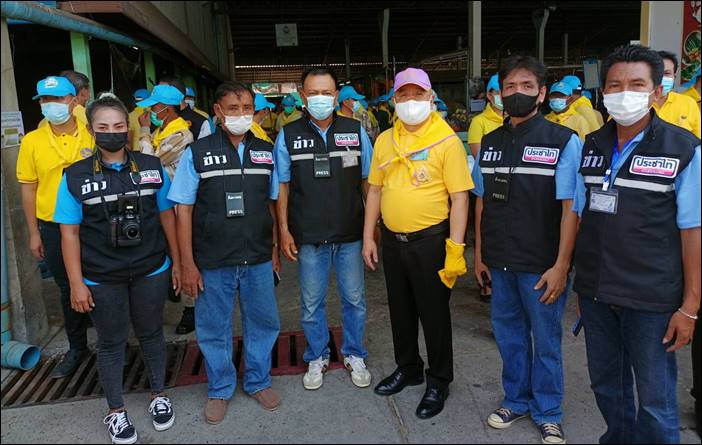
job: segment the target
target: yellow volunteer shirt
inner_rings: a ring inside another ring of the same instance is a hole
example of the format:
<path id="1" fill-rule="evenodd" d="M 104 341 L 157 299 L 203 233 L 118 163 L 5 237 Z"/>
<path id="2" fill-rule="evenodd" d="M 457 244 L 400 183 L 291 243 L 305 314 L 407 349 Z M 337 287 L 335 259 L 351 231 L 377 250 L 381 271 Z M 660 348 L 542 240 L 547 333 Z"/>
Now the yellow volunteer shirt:
<path id="1" fill-rule="evenodd" d="M 268 136 L 264 129 L 261 126 L 261 125 L 254 121 L 255 122 L 252 122 L 251 130 L 254 135 L 258 138 L 266 141 L 272 144 L 273 142 Z"/>
<path id="2" fill-rule="evenodd" d="M 55 134 L 50 125 L 43 126 L 25 135 L 21 143 L 16 169 L 16 175 L 19 183 L 37 183 L 36 208 L 36 215 L 38 219 L 49 222 L 53 221 L 57 194 L 64 169 L 76 162 L 92 155 L 94 144 L 93 138 L 88 131 L 85 125 L 77 123 L 75 132 L 71 134 Z"/>
<path id="3" fill-rule="evenodd" d="M 418 131 L 411 133 L 407 131 L 401 121 L 397 121 L 394 126 L 379 135 L 375 144 L 368 182 L 373 185 L 382 187 L 381 202 L 381 211 L 384 223 L 391 231 L 399 233 L 412 233 L 438 224 L 449 218 L 449 194 L 470 190 L 473 186 L 463 145 L 461 141 L 437 113 L 432 113 L 430 118 Z M 417 172 L 425 181 L 415 185 L 412 180 L 410 171 L 405 163 L 401 161 L 391 163 L 383 169 L 378 168 L 398 156 L 392 144 L 395 133 L 398 137 L 398 145 L 402 154 L 438 143 L 417 155 L 410 161 Z"/>
<path id="4" fill-rule="evenodd" d="M 302 117 L 302 113 L 296 109 L 289 115 L 287 115 L 283 112 L 279 114 L 276 121 L 275 128 L 276 132 L 279 132 L 281 128 L 282 128 L 289 123 L 294 121 Z"/>
<path id="5" fill-rule="evenodd" d="M 274 131 L 274 129 L 278 115 L 274 112 L 271 109 L 266 115 L 266 116 L 260 124 L 263 129 L 267 131 Z"/>
<path id="6" fill-rule="evenodd" d="M 604 124 L 602 116 L 597 110 L 594 110 L 592 104 L 588 98 L 584 96 L 578 97 L 578 99 L 571 103 L 570 107 L 574 109 L 578 113 L 585 119 L 588 125 L 588 129 L 587 133 L 593 132 L 601 128 Z"/>
<path id="7" fill-rule="evenodd" d="M 140 151 L 139 139 L 140 135 L 140 130 L 141 126 L 138 119 L 144 112 L 145 108 L 140 107 L 136 107 L 133 111 L 129 113 L 129 122 L 130 142 L 130 146 L 133 151 Z"/>
<path id="8" fill-rule="evenodd" d="M 74 108 L 72 113 L 74 117 L 76 117 L 77 121 L 86 127 L 88 124 L 86 110 L 81 104 L 77 104 Z M 38 128 L 44 127 L 48 125 L 48 121 L 44 118 L 38 123 Z"/>
<path id="9" fill-rule="evenodd" d="M 206 112 L 196 107 L 193 107 L 192 110 L 200 115 L 209 121 L 210 117 Z"/>
<path id="10" fill-rule="evenodd" d="M 502 126 L 503 122 L 503 117 L 494 110 L 492 104 L 488 103 L 485 109 L 479 114 L 472 118 L 468 131 L 467 138 L 467 143 L 472 144 L 481 143 L 483 136 Z"/>
<path id="11" fill-rule="evenodd" d="M 697 104 L 698 108 L 700 108 L 701 104 L 701 98 L 700 93 L 696 90 L 697 89 L 693 86 L 681 93 L 683 95 L 691 97 Z"/>
<path id="12" fill-rule="evenodd" d="M 654 108 L 661 119 L 692 132 L 696 137 L 700 138 L 702 133 L 701 126 L 700 110 L 695 102 L 691 97 L 671 91 L 662 107 L 659 107 L 657 103 L 654 103 Z"/>
<path id="13" fill-rule="evenodd" d="M 168 123 L 165 127 L 161 127 L 157 129 L 154 133 L 152 137 L 152 145 L 156 154 L 158 154 L 160 145 L 163 140 L 172 135 L 180 131 L 189 130 L 190 124 L 180 117 L 179 117 Z"/>
<path id="14" fill-rule="evenodd" d="M 562 125 L 575 131 L 583 142 L 586 135 L 590 132 L 588 123 L 583 116 L 576 111 L 571 106 L 565 111 L 561 113 L 556 113 L 552 111 L 545 116 L 546 119 L 552 122 Z"/>

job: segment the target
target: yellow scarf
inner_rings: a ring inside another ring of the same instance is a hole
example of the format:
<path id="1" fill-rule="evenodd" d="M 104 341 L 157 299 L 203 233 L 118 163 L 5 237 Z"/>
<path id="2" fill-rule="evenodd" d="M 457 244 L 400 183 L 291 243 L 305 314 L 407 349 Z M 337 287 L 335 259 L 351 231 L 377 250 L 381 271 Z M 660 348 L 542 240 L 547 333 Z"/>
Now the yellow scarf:
<path id="1" fill-rule="evenodd" d="M 380 165 L 378 169 L 383 169 L 396 162 L 402 162 L 407 167 L 412 180 L 413 185 L 418 186 L 422 182 L 418 176 L 415 168 L 410 159 L 413 155 L 436 146 L 452 137 L 458 137 L 451 127 L 448 125 L 438 113 L 432 112 L 426 129 L 422 135 L 409 147 L 400 147 L 400 126 L 404 125 L 399 119 L 393 126 L 393 133 L 392 138 L 393 148 L 396 154 L 394 158 Z"/>
<path id="2" fill-rule="evenodd" d="M 157 152 L 163 140 L 177 132 L 185 130 L 189 130 L 189 125 L 183 118 L 179 117 L 172 121 L 163 128 L 158 128 L 154 134 L 153 139 L 153 146 L 156 152 Z"/>

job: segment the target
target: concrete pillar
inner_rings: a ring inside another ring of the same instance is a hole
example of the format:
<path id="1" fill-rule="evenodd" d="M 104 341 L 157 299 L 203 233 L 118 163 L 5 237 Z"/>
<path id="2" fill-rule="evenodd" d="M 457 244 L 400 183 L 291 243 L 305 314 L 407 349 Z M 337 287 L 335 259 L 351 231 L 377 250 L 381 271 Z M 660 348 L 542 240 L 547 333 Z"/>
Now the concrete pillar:
<path id="1" fill-rule="evenodd" d="M 568 33 L 564 33 L 563 36 L 563 63 L 567 65 L 568 59 L 568 53 L 569 37 Z"/>
<path id="2" fill-rule="evenodd" d="M 149 91 L 155 86 L 155 82 L 157 82 L 155 66 L 153 59 L 153 53 L 149 51 L 144 51 L 144 60 L 145 82 L 145 88 L 149 90 Z"/>
<path id="3" fill-rule="evenodd" d="M 93 81 L 89 43 L 89 37 L 85 34 L 74 32 L 70 32 L 71 45 L 73 64 L 73 70 L 84 74 L 90 79 L 90 97 L 94 97 L 93 90 Z"/>
<path id="4" fill-rule="evenodd" d="M 469 55 L 470 59 L 468 65 L 468 74 L 470 78 L 479 77 L 481 76 L 481 70 L 482 54 L 481 50 L 482 44 L 481 38 L 482 18 L 481 14 L 482 8 L 482 1 L 471 1 L 468 6 L 469 10 L 469 28 L 468 32 L 469 40 Z"/>
<path id="5" fill-rule="evenodd" d="M 682 48 L 682 37 L 684 1 L 643 1 L 641 9 L 641 17 L 640 40 L 642 45 L 651 47 L 656 50 L 664 50 L 672 52 L 676 54 L 680 57 Z M 676 75 L 676 84 L 680 82 L 680 69 Z"/>
<path id="6" fill-rule="evenodd" d="M 16 180 L 16 165 L 19 149 L 19 145 L 2 149 L 1 164 L 2 169 L 1 184 L 6 201 L 3 206 L 5 213 L 3 217 L 7 248 L 8 281 L 11 307 L 11 320 L 14 339 L 32 344 L 41 344 L 49 330 L 48 319 L 42 295 L 42 281 L 37 262 L 33 257 L 29 249 L 29 236 L 21 203 L 20 185 Z M 6 19 L 3 16 L 1 24 L 1 61 L 2 65 L 1 92 L 1 111 L 19 111 L 13 65 Z"/>

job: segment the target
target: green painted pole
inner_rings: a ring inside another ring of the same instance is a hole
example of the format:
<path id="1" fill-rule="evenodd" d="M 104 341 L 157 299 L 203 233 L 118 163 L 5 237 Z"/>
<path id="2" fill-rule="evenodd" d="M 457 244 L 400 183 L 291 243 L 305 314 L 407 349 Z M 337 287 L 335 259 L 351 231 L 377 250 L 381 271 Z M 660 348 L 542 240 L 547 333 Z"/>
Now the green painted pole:
<path id="1" fill-rule="evenodd" d="M 74 72 L 76 71 L 86 75 L 90 81 L 90 96 L 94 98 L 93 91 L 93 79 L 91 65 L 89 42 L 88 36 L 85 34 L 74 32 L 70 32 L 71 46 Z"/>
<path id="2" fill-rule="evenodd" d="M 153 59 L 153 53 L 149 51 L 144 51 L 144 61 L 145 81 L 146 89 L 151 91 L 155 85 L 155 82 L 157 82 L 155 65 Z"/>

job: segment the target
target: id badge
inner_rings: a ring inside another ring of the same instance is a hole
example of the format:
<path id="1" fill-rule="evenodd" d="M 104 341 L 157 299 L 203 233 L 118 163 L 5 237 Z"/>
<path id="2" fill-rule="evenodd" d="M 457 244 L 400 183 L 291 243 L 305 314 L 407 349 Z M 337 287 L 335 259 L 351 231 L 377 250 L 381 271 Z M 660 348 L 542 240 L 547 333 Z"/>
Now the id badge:
<path id="1" fill-rule="evenodd" d="M 227 217 L 240 217 L 245 215 L 244 200 L 244 196 L 243 192 L 226 192 L 226 207 Z"/>
<path id="2" fill-rule="evenodd" d="M 596 189 L 592 188 L 590 194 L 589 211 L 611 214 L 616 214 L 618 207 L 618 189 L 611 189 L 606 191 L 601 189 Z"/>
<path id="3" fill-rule="evenodd" d="M 349 168 L 358 166 L 358 156 L 356 156 L 356 152 L 350 151 L 349 150 L 349 154 L 343 156 L 342 159 L 342 167 L 345 168 Z"/>
<path id="4" fill-rule="evenodd" d="M 492 197 L 493 201 L 504 202 L 508 202 L 511 176 L 509 174 L 501 173 L 496 173 L 494 177 L 494 184 L 493 188 Z"/>
<path id="5" fill-rule="evenodd" d="M 327 178 L 331 177 L 330 164 L 330 159 L 329 154 L 326 153 L 322 154 L 314 154 L 314 178 Z"/>

